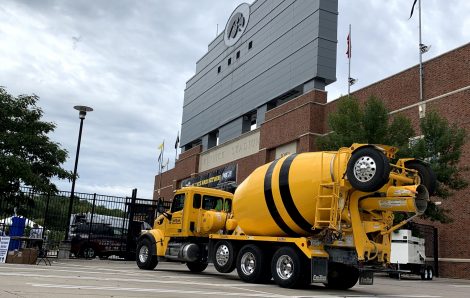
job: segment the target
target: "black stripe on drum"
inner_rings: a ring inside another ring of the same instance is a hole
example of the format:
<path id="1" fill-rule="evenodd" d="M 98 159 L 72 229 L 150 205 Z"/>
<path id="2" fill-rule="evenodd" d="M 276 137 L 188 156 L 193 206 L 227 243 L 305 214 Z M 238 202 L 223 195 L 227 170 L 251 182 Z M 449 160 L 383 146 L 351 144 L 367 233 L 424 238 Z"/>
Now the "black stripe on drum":
<path id="1" fill-rule="evenodd" d="M 272 177 L 273 171 L 278 161 L 279 160 L 274 160 L 268 168 L 268 169 L 265 175 L 264 184 L 264 194 L 267 207 L 271 216 L 275 222 L 279 227 L 279 228 L 287 234 L 293 236 L 298 234 L 290 228 L 283 220 L 276 207 L 273 196 L 272 189 Z"/>
<path id="2" fill-rule="evenodd" d="M 292 154 L 284 160 L 280 170 L 279 181 L 279 185 L 281 197 L 285 208 L 287 212 L 294 222 L 295 223 L 306 232 L 311 233 L 312 231 L 312 225 L 304 218 L 296 207 L 291 194 L 289 184 L 289 173 L 292 162 L 296 158 L 297 154 Z"/>

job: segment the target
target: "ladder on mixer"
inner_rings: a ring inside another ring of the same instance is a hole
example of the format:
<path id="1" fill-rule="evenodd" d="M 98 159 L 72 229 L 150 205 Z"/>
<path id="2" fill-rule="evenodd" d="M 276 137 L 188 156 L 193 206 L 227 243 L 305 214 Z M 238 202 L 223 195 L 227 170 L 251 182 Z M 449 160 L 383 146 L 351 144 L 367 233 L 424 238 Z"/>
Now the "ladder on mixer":
<path id="1" fill-rule="evenodd" d="M 336 230 L 338 230 L 338 226 L 341 220 L 341 216 L 338 205 L 340 190 L 340 183 L 337 181 L 341 180 L 339 168 L 334 174 L 336 181 L 330 182 L 320 183 L 318 191 L 318 196 L 316 197 L 315 208 L 315 217 L 313 229 L 319 229 L 326 228 Z M 322 151 L 321 176 L 324 172 L 323 165 L 324 154 Z M 336 162 L 340 165 L 340 159 Z M 336 157 L 339 158 L 340 154 L 337 154 Z M 325 181 L 322 176 L 321 181 Z"/>

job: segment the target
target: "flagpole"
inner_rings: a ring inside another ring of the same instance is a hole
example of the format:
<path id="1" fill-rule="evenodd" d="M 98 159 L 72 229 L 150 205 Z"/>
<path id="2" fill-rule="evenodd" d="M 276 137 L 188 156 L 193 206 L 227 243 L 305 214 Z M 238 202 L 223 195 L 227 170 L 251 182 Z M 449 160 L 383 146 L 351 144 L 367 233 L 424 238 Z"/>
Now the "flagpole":
<path id="1" fill-rule="evenodd" d="M 348 87 L 348 98 L 350 98 L 350 90 L 351 82 L 350 84 L 351 74 L 351 59 L 352 53 L 351 40 L 351 24 L 349 24 L 349 33 L 348 38 L 349 36 L 348 45 L 348 81 L 347 79 Z"/>
<path id="2" fill-rule="evenodd" d="M 421 103 L 423 100 L 423 71 L 422 56 L 423 54 L 421 49 L 423 44 L 422 43 L 422 38 L 421 19 L 421 0 L 419 0 L 419 46 L 418 48 L 419 52 L 419 73 L 420 93 L 420 97 L 419 99 Z"/>

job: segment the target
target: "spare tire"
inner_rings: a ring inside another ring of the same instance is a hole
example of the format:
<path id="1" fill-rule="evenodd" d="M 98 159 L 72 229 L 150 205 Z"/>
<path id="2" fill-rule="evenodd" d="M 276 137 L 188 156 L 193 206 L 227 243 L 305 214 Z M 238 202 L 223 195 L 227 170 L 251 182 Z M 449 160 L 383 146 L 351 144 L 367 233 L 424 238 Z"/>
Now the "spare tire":
<path id="1" fill-rule="evenodd" d="M 348 163 L 346 175 L 352 187 L 358 190 L 366 192 L 371 192 L 379 190 L 384 185 L 388 182 L 391 168 L 387 157 L 380 151 L 372 147 L 363 147 L 353 152 L 353 153 Z"/>
<path id="2" fill-rule="evenodd" d="M 420 179 L 420 184 L 424 185 L 427 189 L 429 193 L 430 196 L 434 195 L 436 189 L 437 179 L 435 174 L 430 167 L 430 166 L 421 161 L 417 160 L 412 160 L 405 163 L 405 168 L 416 170 Z"/>

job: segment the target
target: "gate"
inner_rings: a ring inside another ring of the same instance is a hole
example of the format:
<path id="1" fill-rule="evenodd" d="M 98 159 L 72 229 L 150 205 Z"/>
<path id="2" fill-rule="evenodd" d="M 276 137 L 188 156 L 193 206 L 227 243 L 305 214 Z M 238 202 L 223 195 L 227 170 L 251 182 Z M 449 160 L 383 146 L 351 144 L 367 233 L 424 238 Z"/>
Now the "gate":
<path id="1" fill-rule="evenodd" d="M 57 256 L 60 244 L 66 237 L 66 231 L 69 227 L 68 238 L 71 242 L 71 248 L 72 256 L 79 257 L 93 257 L 97 256 L 105 258 L 114 255 L 128 258 L 134 255 L 136 240 L 142 230 L 152 227 L 156 212 L 156 201 L 136 197 L 138 191 L 134 189 L 132 197 L 121 197 L 75 192 L 72 213 L 69 219 L 67 215 L 70 198 L 70 192 L 62 191 L 55 193 L 46 193 L 36 192 L 30 188 L 22 187 L 19 192 L 8 196 L 0 194 L 0 234 L 10 235 L 13 231 L 20 230 L 22 235 L 14 235 L 27 237 L 40 231 L 40 237 L 44 239 L 44 244 L 49 256 Z M 12 218 L 15 214 L 19 217 L 24 219 L 24 227 L 14 227 Z"/>

